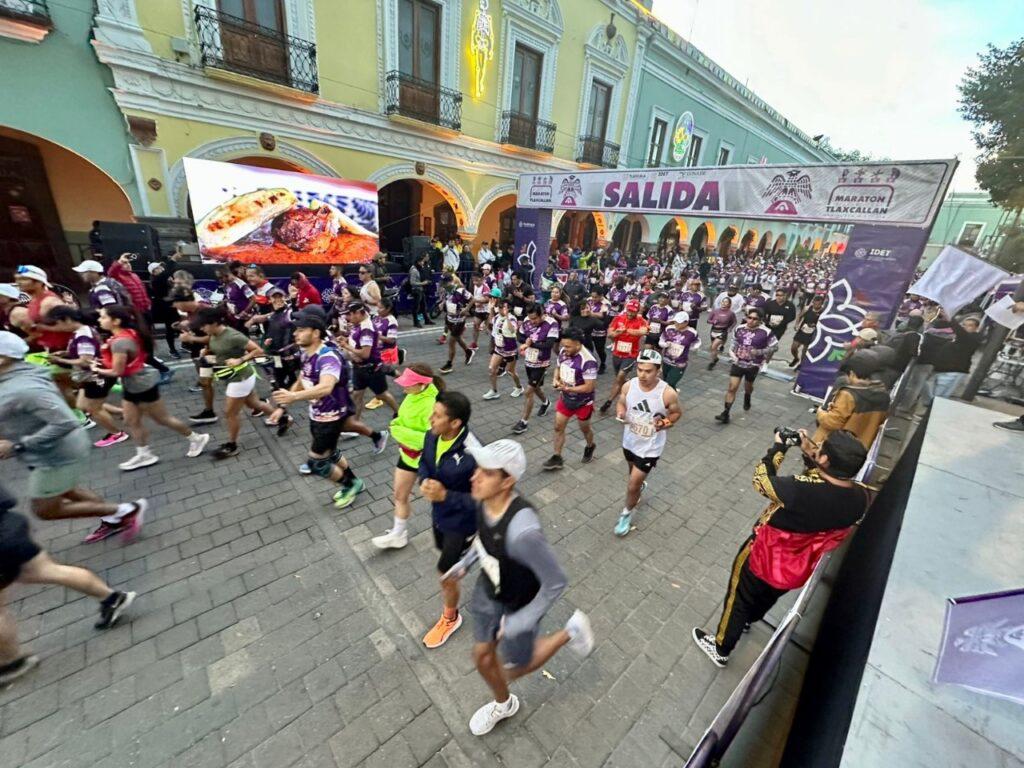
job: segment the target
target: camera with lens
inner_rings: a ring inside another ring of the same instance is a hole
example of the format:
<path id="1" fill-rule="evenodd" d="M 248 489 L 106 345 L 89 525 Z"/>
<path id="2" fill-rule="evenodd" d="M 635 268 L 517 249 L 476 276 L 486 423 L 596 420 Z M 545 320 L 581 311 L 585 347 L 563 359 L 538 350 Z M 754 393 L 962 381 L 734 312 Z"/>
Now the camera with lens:
<path id="1" fill-rule="evenodd" d="M 798 446 L 802 443 L 802 438 L 799 432 L 794 429 L 782 427 L 776 427 L 774 431 L 779 437 L 783 444 L 787 446 Z"/>

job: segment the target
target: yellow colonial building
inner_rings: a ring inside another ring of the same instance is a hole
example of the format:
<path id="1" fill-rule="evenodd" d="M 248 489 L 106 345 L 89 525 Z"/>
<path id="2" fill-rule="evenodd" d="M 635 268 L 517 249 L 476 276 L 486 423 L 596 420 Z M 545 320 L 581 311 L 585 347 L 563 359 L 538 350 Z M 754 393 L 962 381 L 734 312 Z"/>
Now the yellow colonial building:
<path id="1" fill-rule="evenodd" d="M 633 63 L 653 31 L 645 3 L 625 0 L 122 0 L 98 3 L 93 46 L 100 61 L 112 71 L 112 93 L 134 139 L 129 148 L 138 186 L 138 216 L 166 230 L 183 227 L 189 216 L 183 157 L 231 161 L 372 182 L 379 186 L 381 239 L 384 250 L 399 251 L 408 235 L 460 236 L 476 248 L 484 241 L 512 242 L 517 175 L 525 172 L 619 166 L 625 128 L 632 123 L 630 94 L 640 76 Z M 560 230 L 567 241 L 590 244 L 608 239 L 612 221 L 585 214 L 577 222 L 567 217 Z"/>

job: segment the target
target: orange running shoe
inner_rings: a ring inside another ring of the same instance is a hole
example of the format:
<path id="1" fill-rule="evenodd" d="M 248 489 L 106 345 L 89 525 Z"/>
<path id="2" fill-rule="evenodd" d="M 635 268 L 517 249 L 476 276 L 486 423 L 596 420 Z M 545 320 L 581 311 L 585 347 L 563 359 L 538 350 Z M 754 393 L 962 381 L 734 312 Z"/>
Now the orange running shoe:
<path id="1" fill-rule="evenodd" d="M 423 638 L 423 642 L 426 647 L 430 649 L 437 648 L 444 644 L 457 629 L 461 626 L 463 621 L 461 612 L 459 612 L 454 619 L 448 619 L 442 615 L 438 621 L 427 633 Z"/>

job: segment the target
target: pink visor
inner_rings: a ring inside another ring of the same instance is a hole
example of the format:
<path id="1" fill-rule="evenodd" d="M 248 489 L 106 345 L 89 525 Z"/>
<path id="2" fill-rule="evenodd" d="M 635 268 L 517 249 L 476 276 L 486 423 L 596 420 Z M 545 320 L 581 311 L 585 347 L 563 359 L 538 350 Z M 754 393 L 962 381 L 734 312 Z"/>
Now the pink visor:
<path id="1" fill-rule="evenodd" d="M 433 383 L 432 377 L 423 375 L 416 372 L 410 368 L 406 368 L 395 380 L 396 384 L 401 387 L 408 387 L 416 385 L 425 385 Z"/>

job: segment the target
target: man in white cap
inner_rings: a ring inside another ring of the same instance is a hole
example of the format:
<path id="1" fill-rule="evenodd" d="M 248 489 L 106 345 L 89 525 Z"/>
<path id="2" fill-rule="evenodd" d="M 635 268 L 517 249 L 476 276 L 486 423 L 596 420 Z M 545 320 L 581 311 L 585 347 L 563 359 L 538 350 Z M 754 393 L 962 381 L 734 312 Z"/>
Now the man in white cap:
<path id="1" fill-rule="evenodd" d="M 562 630 L 539 637 L 539 623 L 566 586 L 566 577 L 543 533 L 537 513 L 529 501 L 518 495 L 514 486 L 526 471 L 526 458 L 522 446 L 514 440 L 502 439 L 485 446 L 466 447 L 478 465 L 472 477 L 472 496 L 479 504 L 477 512 L 478 534 L 467 554 L 443 578 L 461 579 L 475 560 L 480 559 L 482 574 L 477 582 L 468 608 L 474 620 L 474 659 L 478 670 L 494 694 L 494 700 L 478 709 L 470 721 L 470 731 L 479 737 L 491 731 L 497 723 L 516 714 L 520 700 L 508 690 L 510 682 L 543 667 L 565 644 L 582 657 L 593 651 L 594 639 L 588 617 L 577 609 Z"/>
<path id="2" fill-rule="evenodd" d="M 70 333 L 53 331 L 43 322 L 49 310 L 62 304 L 60 297 L 50 289 L 50 284 L 46 271 L 33 265 L 17 266 L 15 273 L 15 280 L 17 288 L 28 297 L 28 304 L 11 309 L 10 322 L 25 335 L 30 348 L 34 351 L 55 350 L 65 350 L 71 337 Z"/>
<path id="3" fill-rule="evenodd" d="M 98 495 L 80 486 L 79 481 L 86 470 L 85 457 L 89 450 L 89 441 L 75 416 L 55 388 L 46 369 L 23 362 L 29 348 L 24 341 L 10 332 L 0 331 L 0 459 L 17 457 L 31 469 L 28 482 L 32 511 L 38 518 L 49 520 L 89 517 L 101 517 L 101 526 L 84 540 L 89 543 L 121 533 L 130 540 L 139 534 L 148 504 L 144 499 L 117 504 L 105 502 Z"/>
<path id="4" fill-rule="evenodd" d="M 109 305 L 118 304 L 125 306 L 132 306 L 131 300 L 123 286 L 117 281 L 105 276 L 103 266 L 96 260 L 86 260 L 72 269 L 81 275 L 83 279 L 89 286 L 88 298 L 91 306 L 97 310 Z"/>

